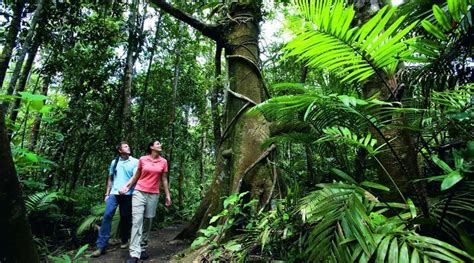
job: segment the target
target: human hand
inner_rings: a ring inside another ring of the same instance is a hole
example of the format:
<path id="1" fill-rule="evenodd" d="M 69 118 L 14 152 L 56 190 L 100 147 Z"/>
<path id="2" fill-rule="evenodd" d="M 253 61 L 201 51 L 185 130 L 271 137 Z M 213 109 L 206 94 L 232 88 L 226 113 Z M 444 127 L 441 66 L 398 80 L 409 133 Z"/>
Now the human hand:
<path id="1" fill-rule="evenodd" d="M 165 206 L 168 207 L 171 205 L 171 200 L 170 196 L 167 196 L 165 199 Z"/>
<path id="2" fill-rule="evenodd" d="M 119 190 L 119 194 L 122 195 L 126 194 L 129 190 L 129 187 L 125 186 L 124 186 Z"/>
<path id="3" fill-rule="evenodd" d="M 109 197 L 109 195 L 105 195 L 104 202 L 106 202 Z"/>

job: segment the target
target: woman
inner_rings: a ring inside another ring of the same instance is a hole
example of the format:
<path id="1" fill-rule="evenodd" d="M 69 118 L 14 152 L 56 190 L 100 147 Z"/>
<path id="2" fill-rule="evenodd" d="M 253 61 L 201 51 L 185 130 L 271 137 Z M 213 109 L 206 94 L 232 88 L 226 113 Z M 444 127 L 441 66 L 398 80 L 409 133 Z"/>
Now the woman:
<path id="1" fill-rule="evenodd" d="M 167 160 L 160 156 L 162 149 L 159 140 L 153 140 L 148 144 L 147 151 L 148 155 L 143 156 L 139 159 L 137 172 L 135 174 L 120 191 L 120 193 L 127 193 L 131 187 L 135 186 L 135 190 L 132 199 L 132 226 L 130 244 L 129 248 L 130 252 L 130 256 L 126 262 L 137 262 L 139 258 L 144 259 L 148 258 L 146 250 L 152 220 L 155 216 L 160 190 L 160 182 L 162 182 L 166 197 L 165 205 L 170 206 L 171 202 L 170 195 L 166 173 L 168 172 L 168 165 Z"/>

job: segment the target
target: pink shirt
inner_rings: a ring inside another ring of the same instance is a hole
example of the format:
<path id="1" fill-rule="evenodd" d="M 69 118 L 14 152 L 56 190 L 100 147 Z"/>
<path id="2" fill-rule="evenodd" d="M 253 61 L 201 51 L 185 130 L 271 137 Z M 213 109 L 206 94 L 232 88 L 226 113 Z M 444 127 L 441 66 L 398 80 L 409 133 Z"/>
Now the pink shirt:
<path id="1" fill-rule="evenodd" d="M 159 190 L 161 178 L 163 174 L 168 172 L 168 165 L 167 160 L 161 157 L 154 159 L 149 155 L 143 156 L 139 159 L 138 166 L 138 170 L 141 171 L 141 175 L 137 182 L 135 189 L 138 190 L 149 193 L 154 193 L 159 194 Z"/>

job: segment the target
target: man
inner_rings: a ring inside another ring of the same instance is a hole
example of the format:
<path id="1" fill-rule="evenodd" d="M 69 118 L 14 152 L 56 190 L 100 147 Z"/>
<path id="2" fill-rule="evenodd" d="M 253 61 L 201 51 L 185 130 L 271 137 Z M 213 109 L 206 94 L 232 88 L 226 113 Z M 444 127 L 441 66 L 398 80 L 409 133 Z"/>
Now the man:
<path id="1" fill-rule="evenodd" d="M 104 200 L 106 204 L 106 207 L 96 243 L 96 249 L 91 256 L 98 257 L 102 255 L 107 247 L 110 236 L 112 220 L 118 205 L 120 208 L 120 235 L 122 243 L 120 247 L 124 249 L 128 247 L 128 240 L 130 236 L 131 226 L 132 194 L 134 189 L 130 189 L 127 192 L 119 194 L 119 190 L 124 187 L 133 175 L 137 168 L 139 160 L 129 155 L 131 154 L 130 148 L 127 142 L 122 141 L 121 143 L 116 146 L 119 156 L 111 163 L 107 180 L 105 196 Z"/>

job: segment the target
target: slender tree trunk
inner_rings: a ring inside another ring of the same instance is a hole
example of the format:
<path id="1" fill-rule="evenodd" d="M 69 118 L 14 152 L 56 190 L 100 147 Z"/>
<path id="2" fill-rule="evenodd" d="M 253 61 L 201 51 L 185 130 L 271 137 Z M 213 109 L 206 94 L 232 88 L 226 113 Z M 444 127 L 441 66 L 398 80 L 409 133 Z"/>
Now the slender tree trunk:
<path id="1" fill-rule="evenodd" d="M 313 153 L 310 145 L 309 144 L 305 144 L 304 146 L 305 148 L 307 170 L 307 172 L 308 177 L 316 184 L 319 183 L 319 182 L 321 178 L 316 178 L 316 173 L 314 168 Z M 300 83 L 305 83 L 307 78 L 308 69 L 309 68 L 303 65 L 302 64 L 301 70 Z"/>
<path id="2" fill-rule="evenodd" d="M 181 154 L 180 159 L 180 164 L 178 182 L 178 205 L 180 209 L 183 209 L 184 205 L 184 189 L 183 184 L 184 186 L 185 167 L 186 157 L 185 159 L 185 154 Z"/>
<path id="3" fill-rule="evenodd" d="M 29 151 L 34 151 L 36 147 L 38 140 L 41 124 L 42 119 L 42 115 L 41 113 L 37 113 L 32 129 L 31 134 L 30 140 L 29 147 L 28 146 Z M 47 96 L 48 91 L 51 80 L 51 76 L 47 76 L 44 80 L 41 94 L 45 96 Z"/>
<path id="4" fill-rule="evenodd" d="M 205 129 L 204 130 L 202 133 L 200 143 L 200 153 L 199 157 L 200 161 L 199 165 L 200 183 L 200 194 L 201 198 L 204 197 L 205 192 L 202 190 L 204 190 L 205 176 L 205 161 L 204 163 L 205 153 L 206 141 L 207 133 Z"/>
<path id="5" fill-rule="evenodd" d="M 0 236 L 0 262 L 39 262 L 39 257 L 33 239 L 30 226 L 26 214 L 26 209 L 24 203 L 22 192 L 13 161 L 5 123 L 5 118 L 4 107 L 0 106 L 0 200 L 0 223 L 2 227 L 2 233 Z"/>
<path id="6" fill-rule="evenodd" d="M 25 4 L 26 0 L 17 0 L 13 6 L 13 16 L 8 31 L 6 38 L 5 44 L 0 58 L 0 91 L 2 88 L 3 84 L 13 52 L 14 48 L 16 45 L 18 32 L 20 31 L 22 14 Z"/>
<path id="7" fill-rule="evenodd" d="M 181 44 L 179 40 L 178 42 L 175 51 L 176 58 L 175 59 L 174 72 L 171 103 L 169 123 L 170 133 L 170 138 L 168 147 L 169 151 L 168 158 L 168 164 L 170 168 L 169 171 L 169 178 L 171 177 L 172 169 L 171 169 L 173 162 L 173 155 L 175 140 L 175 125 L 176 119 L 177 97 L 177 93 L 179 82 L 180 72 L 180 68 Z M 178 36 L 182 32 L 183 26 L 182 22 L 179 25 Z"/>
<path id="8" fill-rule="evenodd" d="M 138 40 L 137 28 L 138 4 L 138 0 L 133 0 L 130 9 L 130 13 L 128 23 L 128 42 L 126 62 L 125 69 L 124 77 L 123 98 L 123 104 L 122 137 L 126 140 L 130 139 L 131 130 L 132 126 L 131 109 L 131 100 L 132 80 L 132 76 L 134 64 L 134 54 Z"/>
<path id="9" fill-rule="evenodd" d="M 17 81 L 20 75 L 21 70 L 23 66 L 24 60 L 26 55 L 30 50 L 32 43 L 36 30 L 35 30 L 38 20 L 42 14 L 45 0 L 37 0 L 37 7 L 32 18 L 29 31 L 25 40 L 23 44 L 22 49 L 18 58 L 11 78 L 9 84 L 7 91 L 7 95 L 12 95 L 14 90 L 16 86 Z"/>
<path id="10" fill-rule="evenodd" d="M 28 54 L 28 57 L 25 65 L 20 76 L 17 88 L 16 87 L 15 94 L 17 95 L 25 90 L 26 86 L 34 61 L 35 58 L 40 45 L 40 41 L 37 37 L 33 44 L 31 50 Z M 12 124 L 14 124 L 15 123 L 18 116 L 18 112 L 20 107 L 21 101 L 21 99 L 16 99 L 13 104 L 12 107 L 10 114 L 10 119 Z"/>
<path id="11" fill-rule="evenodd" d="M 146 99 L 148 95 L 147 94 L 149 85 L 149 81 L 155 53 L 159 40 L 160 33 L 161 29 L 161 25 L 163 17 L 160 11 L 158 20 L 156 24 L 156 29 L 150 56 L 146 75 L 144 83 L 142 98 L 139 111 L 138 119 L 141 124 L 142 128 L 146 129 L 146 121 L 144 117 L 144 110 L 146 103 L 147 105 L 147 101 Z"/>

